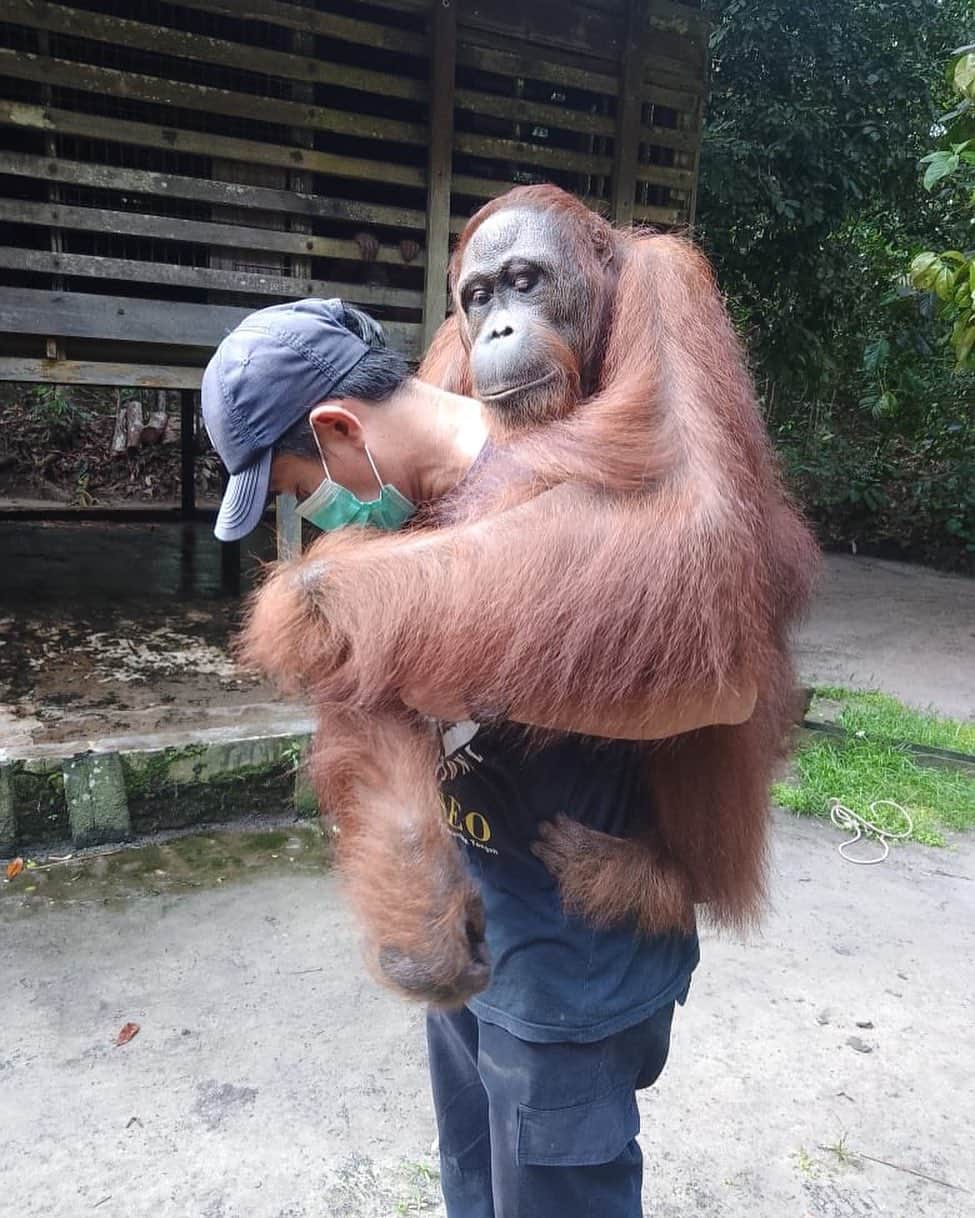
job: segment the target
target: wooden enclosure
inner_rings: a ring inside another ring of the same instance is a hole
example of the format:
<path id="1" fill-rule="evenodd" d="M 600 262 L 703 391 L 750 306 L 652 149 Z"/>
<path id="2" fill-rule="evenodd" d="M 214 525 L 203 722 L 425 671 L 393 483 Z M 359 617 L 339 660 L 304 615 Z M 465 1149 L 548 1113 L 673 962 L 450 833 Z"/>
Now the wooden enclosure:
<path id="1" fill-rule="evenodd" d="M 416 357 L 445 313 L 448 241 L 480 203 L 518 183 L 554 180 L 618 221 L 682 226 L 692 220 L 706 65 L 706 29 L 695 6 L 664 0 L 319 0 L 304 5 L 294 0 L 3 0 L 0 15 L 0 379 L 193 389 L 215 344 L 248 310 L 306 295 L 341 296 L 382 318 L 394 343 Z"/>

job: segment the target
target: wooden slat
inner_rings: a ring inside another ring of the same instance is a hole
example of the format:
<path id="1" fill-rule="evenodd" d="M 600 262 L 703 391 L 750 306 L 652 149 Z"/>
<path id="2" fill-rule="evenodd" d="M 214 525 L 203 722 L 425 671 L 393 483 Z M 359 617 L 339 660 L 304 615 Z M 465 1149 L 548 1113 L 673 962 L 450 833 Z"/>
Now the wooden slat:
<path id="1" fill-rule="evenodd" d="M 689 65 L 665 56 L 659 56 L 651 53 L 644 59 L 648 79 L 655 85 L 677 91 L 698 95 L 703 89 L 703 67 L 696 64 Z"/>
<path id="2" fill-rule="evenodd" d="M 673 168 L 656 165 L 637 165 L 635 177 L 638 182 L 647 182 L 652 184 L 669 186 L 677 189 L 689 191 L 694 187 L 694 177 L 691 170 Z"/>
<path id="3" fill-rule="evenodd" d="M 641 123 L 638 129 L 640 142 L 663 147 L 669 147 L 684 151 L 692 151 L 699 143 L 700 137 L 696 130 L 688 129 L 673 129 Z"/>
<path id="4" fill-rule="evenodd" d="M 98 116 L 51 108 L 44 108 L 0 99 L 0 122 L 26 128 L 97 139 L 114 140 L 123 143 L 258 164 L 297 168 L 339 177 L 370 181 L 382 181 L 423 188 L 425 184 L 425 172 L 415 167 L 330 154 L 319 151 L 284 147 L 266 143 Z"/>
<path id="5" fill-rule="evenodd" d="M 452 152 L 456 144 L 454 133 L 454 91 L 456 72 L 457 30 L 457 6 L 435 4 L 431 18 L 430 93 L 432 100 L 430 119 L 430 145 L 428 163 L 427 225 L 426 232 L 427 260 L 423 305 L 423 346 L 428 347 L 445 315 L 450 219 Z"/>
<path id="6" fill-rule="evenodd" d="M 426 95 L 426 81 L 279 52 L 117 17 L 69 8 L 42 0 L 4 0 L 3 19 L 54 32 L 201 62 L 218 64 L 246 71 L 291 79 L 329 84 L 376 94 L 423 101 Z"/>
<path id="7" fill-rule="evenodd" d="M 673 226 L 688 223 L 688 217 L 683 210 L 650 205 L 638 205 L 634 205 L 632 218 L 634 222 L 650 225 Z"/>
<path id="8" fill-rule="evenodd" d="M 593 134 L 612 136 L 615 130 L 615 122 L 610 116 L 599 114 L 590 114 L 577 110 L 470 89 L 456 89 L 455 99 L 457 107 L 463 110 L 524 123 Z"/>
<path id="9" fill-rule="evenodd" d="M 212 349 L 253 309 L 247 307 L 164 301 L 94 294 L 5 287 L 0 292 L 0 332 L 36 335 L 51 333 L 63 337 L 158 345 L 162 346 Z M 383 327 L 391 345 L 412 358 L 419 350 L 420 328 L 416 323 L 384 322 Z"/>
<path id="10" fill-rule="evenodd" d="M 686 4 L 678 3 L 673 0 L 649 0 L 648 9 L 648 21 L 652 23 L 656 20 L 661 20 L 685 23 L 690 31 L 696 31 L 697 38 L 705 38 L 711 23 L 708 18 L 700 9 Z"/>
<path id="11" fill-rule="evenodd" d="M 420 291 L 315 280 L 299 280 L 281 276 L 263 275 L 204 267 L 189 267 L 119 258 L 0 247 L 0 266 L 10 269 L 183 287 L 193 289 L 275 296 L 290 299 L 308 296 L 338 296 L 364 306 L 371 306 L 421 309 L 422 297 Z"/>
<path id="12" fill-rule="evenodd" d="M 101 189 L 127 191 L 165 198 L 176 198 L 215 204 L 286 213 L 325 219 L 403 228 L 422 231 L 424 226 L 423 211 L 334 198 L 327 198 L 290 191 L 134 169 L 85 163 L 17 153 L 4 152 L 0 172 L 40 180 L 64 182 Z"/>
<path id="13" fill-rule="evenodd" d="M 612 165 L 611 158 L 582 152 L 575 152 L 540 144 L 462 133 L 456 133 L 454 140 L 455 150 L 486 159 L 494 159 L 566 171 L 575 171 L 585 174 L 609 175 Z"/>
<path id="14" fill-rule="evenodd" d="M 627 0 L 627 34 L 620 68 L 621 90 L 617 110 L 617 126 L 612 167 L 613 220 L 615 224 L 626 227 L 632 223 L 636 189 L 636 175 L 639 147 L 640 119 L 643 101 L 639 87 L 642 78 L 646 51 L 646 40 L 642 33 L 646 18 L 646 0 Z"/>
<path id="15" fill-rule="evenodd" d="M 463 41 L 458 47 L 458 64 L 504 76 L 529 78 L 614 96 L 618 93 L 618 79 L 613 75 L 541 59 L 536 48 L 526 48 L 521 52 L 474 45 Z"/>
<path id="16" fill-rule="evenodd" d="M 613 137 L 616 131 L 616 120 L 608 115 L 586 113 L 582 111 L 470 89 L 457 89 L 456 94 L 457 109 L 534 125 Z M 644 124 L 641 128 L 644 140 L 664 146 L 683 148 L 691 147 L 697 140 L 695 133 L 684 128 L 674 129 Z M 644 102 L 653 102 L 690 114 L 695 114 L 699 99 L 691 95 L 665 96 L 650 86 L 642 89 Z M 674 100 L 679 100 L 682 105 L 674 106 Z"/>
<path id="17" fill-rule="evenodd" d="M 452 179 L 452 189 L 454 194 L 473 199 L 481 198 L 486 199 L 493 198 L 510 190 L 516 183 L 510 180 L 497 180 L 465 174 L 454 173 Z M 692 172 L 688 170 L 681 170 L 653 165 L 642 165 L 637 167 L 636 180 L 689 191 L 692 185 Z"/>
<path id="18" fill-rule="evenodd" d="M 147 102 L 283 125 L 290 125 L 349 136 L 420 145 L 426 144 L 426 125 L 377 117 L 359 112 L 342 111 L 270 97 L 256 98 L 254 94 L 238 93 L 201 85 L 25 53 L 8 48 L 0 48 L 0 73 L 12 77 Z"/>
<path id="19" fill-rule="evenodd" d="M 491 0 L 487 3 L 482 0 L 477 4 L 464 5 L 461 16 L 466 36 L 475 31 L 487 31 L 495 35 L 527 44 L 540 44 L 546 48 L 555 47 L 592 56 L 596 54 L 608 60 L 616 59 L 620 53 L 623 30 L 617 13 L 603 12 L 586 5 L 556 0 Z"/>
<path id="20" fill-rule="evenodd" d="M 140 364 L 106 363 L 85 361 L 34 359 L 14 357 L 0 357 L 0 382 L 36 382 L 173 389 L 199 389 L 202 377 L 202 369 L 176 366 L 155 366 Z"/>
<path id="21" fill-rule="evenodd" d="M 479 35 L 464 29 L 458 52 L 458 62 L 463 65 L 503 76 L 522 77 L 614 96 L 620 91 L 618 77 L 591 60 L 581 64 L 578 56 L 560 56 L 558 51 L 525 46 L 523 50 L 513 50 L 506 40 L 493 40 L 490 35 Z M 656 54 L 651 50 L 646 60 L 647 73 L 652 82 L 668 89 L 681 92 L 688 98 L 699 95 L 703 86 L 701 68 L 663 54 Z"/>
<path id="22" fill-rule="evenodd" d="M 72 207 L 60 204 L 46 204 L 0 198 L 0 220 L 127 236 L 139 236 L 204 245 L 231 246 L 246 250 L 268 250 L 306 258 L 326 257 L 358 262 L 362 257 L 356 241 L 318 237 L 292 232 L 150 215 L 142 212 L 127 211 L 123 212 L 91 207 Z M 397 247 L 381 245 L 375 261 L 403 265 L 402 257 Z M 410 266 L 421 267 L 425 259 L 422 253 Z"/>
<path id="23" fill-rule="evenodd" d="M 651 103 L 685 114 L 696 114 L 698 101 L 705 88 L 702 76 L 702 84 L 695 90 L 666 88 L 653 78 L 644 79 L 641 90 L 645 102 Z"/>
<path id="24" fill-rule="evenodd" d="M 410 55 L 423 56 L 427 49 L 424 36 L 399 28 L 341 16 L 275 0 L 179 0 L 181 7 L 199 11 L 229 16 L 239 20 L 251 20 L 298 30 L 307 33 Z M 414 8 L 423 8 L 420 3 Z"/>

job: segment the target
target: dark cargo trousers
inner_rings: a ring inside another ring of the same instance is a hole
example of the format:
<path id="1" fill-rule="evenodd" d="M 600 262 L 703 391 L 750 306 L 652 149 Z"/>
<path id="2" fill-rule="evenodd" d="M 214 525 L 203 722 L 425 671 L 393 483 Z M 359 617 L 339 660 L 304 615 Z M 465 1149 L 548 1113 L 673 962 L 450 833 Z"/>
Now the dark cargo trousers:
<path id="1" fill-rule="evenodd" d="M 635 1139 L 640 1126 L 635 1092 L 654 1083 L 668 1057 L 674 1003 L 668 1003 L 647 1020 L 606 1039 L 588 1044 L 527 1042 L 490 1023 L 480 1020 L 466 1008 L 453 1012 L 429 1012 L 427 1028 L 431 1076 L 439 1134 L 442 1186 L 449 1218 L 641 1218 L 642 1153 Z"/>

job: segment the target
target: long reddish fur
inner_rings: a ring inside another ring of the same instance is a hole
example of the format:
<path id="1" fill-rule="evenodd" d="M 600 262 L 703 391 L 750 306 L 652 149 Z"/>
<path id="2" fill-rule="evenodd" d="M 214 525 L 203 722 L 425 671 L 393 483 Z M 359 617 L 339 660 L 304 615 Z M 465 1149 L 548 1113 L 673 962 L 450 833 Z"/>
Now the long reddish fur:
<path id="1" fill-rule="evenodd" d="M 807 603 L 818 558 L 813 540 L 782 487 L 737 339 L 704 256 L 681 237 L 618 230 L 555 187 L 524 187 L 486 205 L 466 227 L 452 260 L 454 283 L 470 238 L 486 217 L 503 208 L 539 208 L 557 217 L 568 250 L 587 277 L 591 302 L 585 346 L 565 381 L 578 387 L 580 366 L 594 390 L 584 401 L 568 393 L 553 421 L 511 433 L 499 423 L 491 455 L 437 527 L 394 536 L 346 532 L 320 538 L 302 559 L 276 568 L 252 607 L 244 648 L 251 663 L 325 707 L 359 707 L 398 741 L 391 755 L 427 756 L 427 730 L 402 712 L 415 688 L 492 714 L 516 707 L 544 714 L 566 701 L 606 707 L 641 694 L 648 701 L 719 688 L 746 673 L 758 684 L 757 710 L 746 724 L 692 732 L 646 749 L 653 802 L 641 848 L 621 852 L 583 835 L 574 860 L 553 849 L 567 901 L 603 922 L 636 916 L 647 930 L 688 925 L 688 901 L 702 902 L 718 923 L 738 926 L 755 918 L 764 896 L 768 785 L 791 725 L 794 687 L 788 648 L 790 630 Z M 419 372 L 422 378 L 459 393 L 472 392 L 466 326 L 459 306 L 440 330 Z M 363 896 L 363 917 L 380 937 L 399 890 L 419 883 L 440 848 L 454 849 L 444 834 L 412 871 Z M 363 890 L 383 866 L 376 841 L 357 833 L 359 858 L 351 865 Z M 340 793 L 326 772 L 321 791 L 353 820 L 362 794 L 354 780 Z M 332 725 L 322 730 L 333 766 L 359 747 Z M 407 800 L 404 764 L 387 778 Z M 415 787 L 410 801 L 420 819 L 438 815 L 436 807 L 419 809 Z M 419 945 L 421 920 L 404 936 Z"/>

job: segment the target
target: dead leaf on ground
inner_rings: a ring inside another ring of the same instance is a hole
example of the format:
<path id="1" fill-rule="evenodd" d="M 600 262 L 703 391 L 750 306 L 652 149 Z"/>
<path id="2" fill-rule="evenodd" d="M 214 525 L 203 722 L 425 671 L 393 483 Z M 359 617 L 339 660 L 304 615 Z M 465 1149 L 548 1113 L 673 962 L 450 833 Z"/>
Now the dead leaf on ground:
<path id="1" fill-rule="evenodd" d="M 121 1029 L 116 1038 L 115 1043 L 118 1047 L 126 1044 L 134 1038 L 140 1030 L 140 1024 L 133 1022 L 127 1022 Z"/>
<path id="2" fill-rule="evenodd" d="M 24 869 L 25 865 L 23 857 L 17 857 L 8 863 L 6 870 L 6 876 L 7 880 L 12 880 L 18 876 Z"/>

